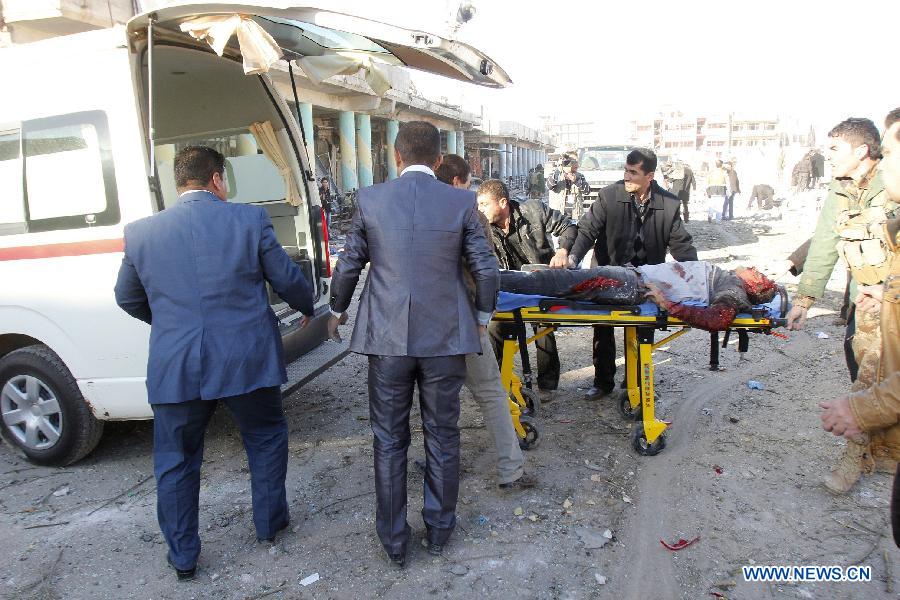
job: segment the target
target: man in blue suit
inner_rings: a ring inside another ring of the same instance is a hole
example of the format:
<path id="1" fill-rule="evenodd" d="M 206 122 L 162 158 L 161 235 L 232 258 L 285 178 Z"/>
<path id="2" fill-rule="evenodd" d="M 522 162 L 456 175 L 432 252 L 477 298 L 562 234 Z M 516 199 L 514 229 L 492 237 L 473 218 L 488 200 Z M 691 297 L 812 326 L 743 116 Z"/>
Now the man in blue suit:
<path id="1" fill-rule="evenodd" d="M 395 142 L 395 157 L 402 175 L 395 180 L 361 189 L 345 246 L 332 277 L 330 332 L 335 335 L 339 324 L 343 323 L 362 269 L 369 264 L 368 276 L 360 301 L 349 350 L 369 357 L 368 381 L 371 425 L 373 431 L 376 493 L 376 530 L 391 562 L 401 568 L 405 563 L 410 528 L 407 522 L 407 452 L 410 442 L 409 418 L 414 386 L 418 386 L 426 455 L 423 519 L 426 527 L 424 544 L 432 555 L 439 555 L 455 526 L 459 478 L 459 393 L 466 375 L 465 354 L 493 351 L 482 347 L 480 334 L 494 311 L 499 282 L 498 264 L 478 218 L 475 194 L 437 181 L 433 171 L 441 162 L 439 131 L 426 122 L 409 122 L 401 127 Z M 475 301 L 470 300 L 463 274 L 466 263 L 475 283 Z"/>
<path id="2" fill-rule="evenodd" d="M 179 202 L 169 209 L 125 226 L 125 252 L 115 288 L 116 302 L 127 313 L 151 325 L 147 378 L 148 398 L 154 412 L 154 469 L 157 485 L 157 510 L 159 523 L 169 547 L 167 559 L 181 580 L 193 578 L 201 546 L 198 532 L 199 488 L 205 429 L 220 399 L 228 406 L 240 428 L 250 467 L 254 526 L 259 540 L 273 540 L 278 531 L 288 526 L 289 518 L 285 486 L 288 446 L 280 386 L 287 380 L 277 319 L 269 306 L 265 283 L 269 282 L 281 298 L 308 317 L 314 313 L 312 287 L 278 242 L 270 218 L 262 207 L 227 203 L 223 155 L 208 147 L 188 147 L 178 153 L 174 163 Z"/>

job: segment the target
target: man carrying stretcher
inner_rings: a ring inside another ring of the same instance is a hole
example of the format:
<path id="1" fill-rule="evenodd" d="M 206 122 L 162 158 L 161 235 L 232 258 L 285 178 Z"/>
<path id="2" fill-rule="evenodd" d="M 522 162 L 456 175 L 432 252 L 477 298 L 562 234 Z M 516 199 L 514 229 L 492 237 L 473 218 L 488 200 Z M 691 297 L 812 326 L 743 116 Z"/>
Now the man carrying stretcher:
<path id="1" fill-rule="evenodd" d="M 581 270 L 544 270 L 529 272 L 501 271 L 501 290 L 514 293 L 564 298 L 603 305 L 635 305 L 646 299 L 653 302 L 673 316 L 693 327 L 710 331 L 720 331 L 728 328 L 737 314 L 748 311 L 751 307 L 771 301 L 776 293 L 776 284 L 753 268 L 738 267 L 733 272 L 702 261 L 685 261 L 635 267 L 604 266 Z"/>

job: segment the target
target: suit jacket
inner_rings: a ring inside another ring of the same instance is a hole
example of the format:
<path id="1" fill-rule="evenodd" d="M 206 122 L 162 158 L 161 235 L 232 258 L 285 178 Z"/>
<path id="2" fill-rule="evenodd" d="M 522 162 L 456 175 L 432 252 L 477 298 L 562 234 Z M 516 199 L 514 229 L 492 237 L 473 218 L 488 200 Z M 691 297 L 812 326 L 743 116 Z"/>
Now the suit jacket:
<path id="1" fill-rule="evenodd" d="M 372 355 L 425 357 L 458 355 L 482 351 L 477 329 L 476 312 L 490 313 L 494 310 L 499 283 L 498 265 L 478 218 L 474 192 L 450 187 L 424 172 L 409 171 L 398 179 L 359 189 L 357 206 L 345 246 L 332 276 L 331 305 L 335 312 L 342 313 L 348 308 L 361 271 L 369 263 L 370 268 L 360 301 L 350 346 L 350 351 Z M 463 271 L 467 266 L 475 282 L 475 306 L 468 297 Z"/>
<path id="2" fill-rule="evenodd" d="M 633 256 L 634 242 L 638 232 L 635 211 L 631 196 L 625 189 L 623 180 L 601 189 L 597 199 L 579 221 L 577 228 L 570 228 L 560 239 L 560 246 L 567 249 L 578 264 L 593 245 L 596 264 L 620 266 L 626 264 Z M 697 253 L 680 217 L 680 202 L 676 196 L 664 190 L 654 180 L 651 184 L 651 198 L 648 212 L 642 223 L 641 228 L 646 256 L 646 264 L 658 264 L 665 261 L 667 251 L 671 252 L 676 261 L 697 261 Z"/>
<path id="3" fill-rule="evenodd" d="M 177 403 L 199 399 L 209 400 L 238 395 L 264 387 L 278 386 L 287 380 L 277 319 L 269 305 L 264 281 L 269 281 L 279 296 L 292 307 L 307 315 L 313 315 L 313 291 L 299 267 L 291 261 L 277 240 L 268 213 L 261 207 L 223 202 L 209 192 L 199 191 L 184 194 L 176 205 L 160 213 L 129 224 L 125 229 L 125 252 L 115 288 L 117 304 L 129 314 L 151 325 L 147 378 L 148 397 L 151 404 Z"/>

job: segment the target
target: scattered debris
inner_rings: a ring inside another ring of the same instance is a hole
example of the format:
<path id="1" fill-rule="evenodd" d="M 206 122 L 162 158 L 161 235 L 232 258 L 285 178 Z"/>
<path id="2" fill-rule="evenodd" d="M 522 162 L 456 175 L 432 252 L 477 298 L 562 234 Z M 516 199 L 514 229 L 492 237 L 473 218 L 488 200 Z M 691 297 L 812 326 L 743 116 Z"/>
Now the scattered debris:
<path id="1" fill-rule="evenodd" d="M 60 497 L 65 496 L 70 494 L 70 489 L 68 486 L 64 486 L 52 492 L 53 497 Z"/>
<path id="2" fill-rule="evenodd" d="M 467 566 L 459 564 L 454 564 L 456 565 L 451 566 L 450 571 L 453 574 L 459 576 L 463 576 L 467 574 L 469 570 Z"/>
<path id="3" fill-rule="evenodd" d="M 474 521 L 477 526 L 482 526 L 486 525 L 489 521 L 489 518 L 483 515 L 479 515 Z"/>
<path id="4" fill-rule="evenodd" d="M 830 337 L 828 334 L 822 331 L 818 331 L 820 332 L 817 332 L 816 337 L 819 339 L 829 339 Z"/>
<path id="5" fill-rule="evenodd" d="M 676 542 L 670 544 L 661 539 L 660 542 L 666 549 L 673 551 L 678 551 L 688 547 L 694 544 L 700 540 L 700 535 L 690 540 L 686 540 L 681 538 Z"/>
<path id="6" fill-rule="evenodd" d="M 747 386 L 749 389 L 758 390 L 765 390 L 764 386 L 761 382 L 754 380 L 750 380 L 747 382 Z"/>
<path id="7" fill-rule="evenodd" d="M 633 503 L 633 501 L 628 495 L 624 494 L 622 496 L 622 501 L 626 503 L 631 504 Z"/>
<path id="8" fill-rule="evenodd" d="M 573 502 L 570 498 L 566 498 L 566 499 L 563 503 L 563 507 L 567 512 L 573 506 Z"/>
<path id="9" fill-rule="evenodd" d="M 603 468 L 593 463 L 586 459 L 585 458 L 584 463 L 584 464 L 588 469 L 601 472 L 606 471 Z"/>
<path id="10" fill-rule="evenodd" d="M 728 419 L 732 424 L 735 424 L 739 422 L 741 420 L 737 417 L 733 416 L 729 416 Z"/>
<path id="11" fill-rule="evenodd" d="M 299 582 L 301 586 L 305 587 L 310 585 L 318 581 L 319 581 L 320 577 L 318 573 L 315 573 L 303 579 Z"/>
<path id="12" fill-rule="evenodd" d="M 719 475 L 723 474 L 724 470 L 721 466 L 717 465 L 713 465 L 713 469 L 716 474 Z"/>
<path id="13" fill-rule="evenodd" d="M 515 516 L 522 516 L 524 513 L 524 509 L 521 507 L 516 507 L 513 512 Z"/>
<path id="14" fill-rule="evenodd" d="M 595 573 L 595 579 L 598 585 L 605 585 L 607 582 L 607 578 L 599 573 Z"/>
<path id="15" fill-rule="evenodd" d="M 577 528 L 576 533 L 585 547 L 584 548 L 589 550 L 602 548 L 610 541 L 612 536 L 611 532 L 608 528 L 603 534 L 599 534 L 586 528 Z"/>

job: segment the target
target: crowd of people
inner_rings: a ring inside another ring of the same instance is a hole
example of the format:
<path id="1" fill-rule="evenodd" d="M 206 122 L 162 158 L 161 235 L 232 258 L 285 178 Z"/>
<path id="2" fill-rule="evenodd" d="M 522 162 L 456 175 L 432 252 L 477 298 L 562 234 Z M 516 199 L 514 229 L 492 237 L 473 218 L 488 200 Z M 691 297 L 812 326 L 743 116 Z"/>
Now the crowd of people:
<path id="1" fill-rule="evenodd" d="M 373 434 L 376 532 L 389 565 L 404 567 L 413 531 L 407 519 L 407 477 L 411 406 L 417 388 L 425 448 L 422 546 L 432 555 L 441 555 L 455 528 L 460 465 L 459 392 L 464 385 L 471 391 L 495 445 L 497 488 L 507 494 L 540 484 L 527 468 L 513 427 L 494 349 L 499 338 L 492 322 L 503 270 L 518 271 L 529 265 L 545 265 L 558 274 L 577 267 L 592 249 L 592 266 L 638 279 L 642 295 L 694 325 L 714 330 L 726 327 L 737 311 L 770 298 L 775 283 L 752 269 L 726 271 L 700 261 L 685 222 L 695 176 L 688 165 L 659 165 L 653 150 L 636 148 L 628 154 L 622 180 L 600 190 L 598 199 L 574 219 L 566 214 L 566 199 L 587 194 L 587 184 L 570 155 L 550 177 L 528 176 L 529 198 L 519 202 L 500 179 L 489 179 L 470 192 L 471 170 L 462 156 L 440 154 L 440 131 L 426 122 L 403 123 L 394 144 L 399 178 L 360 189 L 345 243 L 331 279 L 328 335 L 338 340 L 363 270 L 368 267 L 350 342 L 350 350 L 367 356 L 370 421 Z M 152 325 L 147 391 L 154 411 L 154 470 L 157 481 L 159 523 L 169 547 L 168 560 L 180 579 L 193 578 L 200 550 L 198 501 L 204 430 L 219 399 L 230 408 L 241 430 L 249 460 L 254 522 L 259 540 L 273 540 L 291 521 L 286 500 L 287 430 L 279 386 L 286 380 L 280 339 L 263 284 L 268 280 L 281 298 L 307 318 L 313 315 L 312 286 L 277 243 L 267 213 L 259 207 L 225 203 L 224 158 L 209 147 L 188 147 L 175 158 L 175 177 L 181 200 L 175 207 L 125 227 L 126 249 L 116 288 L 117 302 L 128 313 Z M 845 494 L 863 474 L 878 468 L 896 469 L 900 451 L 900 340 L 897 336 L 900 277 L 898 202 L 900 198 L 900 111 L 888 114 L 883 142 L 875 125 L 867 119 L 847 119 L 830 131 L 828 151 L 833 176 L 815 233 L 791 268 L 802 277 L 788 317 L 788 328 L 801 330 L 840 256 L 851 274 L 845 351 L 852 385 L 847 395 L 821 403 L 823 428 L 847 439 L 847 451 L 824 481 L 830 492 Z M 188 260 L 165 259 L 195 255 L 198 240 L 208 245 L 206 270 L 229 290 L 204 307 L 205 328 L 199 338 L 183 334 L 183 308 L 208 283 Z M 602 401 L 616 394 L 616 344 L 611 327 L 596 327 L 592 346 L 594 377 L 586 398 Z M 731 218 L 740 183 L 733 164 L 717 163 L 707 179 L 707 196 L 721 202 L 721 218 Z M 537 384 L 544 401 L 552 400 L 560 378 L 560 357 L 552 334 L 539 340 Z M 662 285 L 687 270 L 706 285 L 701 291 Z M 769 203 L 772 191 L 755 186 L 750 202 Z M 685 300 L 707 299 L 712 310 L 695 309 Z M 662 167 L 668 190 L 654 180 Z M 900 540 L 900 519 L 893 517 L 895 539 Z M 681 264 L 665 263 L 667 253 Z"/>

